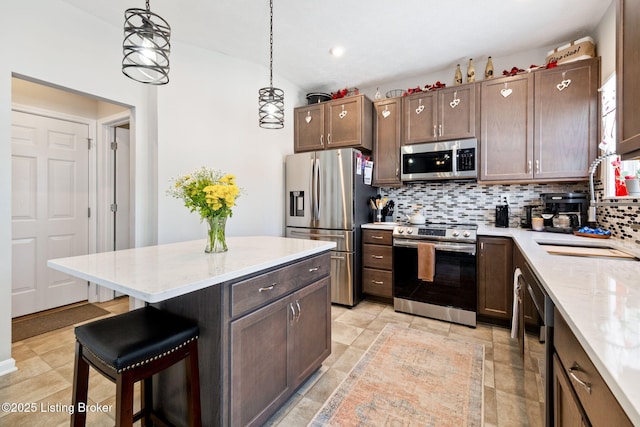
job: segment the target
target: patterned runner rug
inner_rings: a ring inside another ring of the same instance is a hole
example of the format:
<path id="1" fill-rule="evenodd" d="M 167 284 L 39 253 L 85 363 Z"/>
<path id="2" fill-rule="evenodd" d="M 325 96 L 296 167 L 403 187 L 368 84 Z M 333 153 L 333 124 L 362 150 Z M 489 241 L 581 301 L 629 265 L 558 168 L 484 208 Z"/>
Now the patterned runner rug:
<path id="1" fill-rule="evenodd" d="M 388 324 L 342 383 L 323 405 L 309 425 L 314 427 L 327 426 L 343 427 L 352 426 L 481 426 L 483 422 L 483 374 L 484 346 L 461 341 L 413 329 Z"/>

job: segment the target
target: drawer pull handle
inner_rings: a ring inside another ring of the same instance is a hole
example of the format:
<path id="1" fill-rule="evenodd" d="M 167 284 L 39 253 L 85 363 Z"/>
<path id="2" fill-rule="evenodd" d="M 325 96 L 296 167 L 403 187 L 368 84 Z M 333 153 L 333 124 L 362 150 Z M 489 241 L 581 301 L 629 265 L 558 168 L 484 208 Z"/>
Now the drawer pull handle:
<path id="1" fill-rule="evenodd" d="M 589 394 L 591 394 L 591 384 L 584 381 L 580 379 L 575 375 L 574 371 L 581 371 L 581 368 L 575 361 L 572 367 L 568 369 L 569 376 L 574 380 L 580 385 L 586 389 Z"/>
<path id="2" fill-rule="evenodd" d="M 314 272 L 319 270 L 319 267 L 315 267 L 313 268 L 309 268 L 308 272 L 309 271 L 310 272 Z"/>
<path id="3" fill-rule="evenodd" d="M 378 285 L 383 285 L 384 283 L 383 281 L 371 280 L 372 283 Z"/>
<path id="4" fill-rule="evenodd" d="M 373 239 L 382 240 L 384 237 L 383 236 L 373 235 L 370 237 Z"/>
<path id="5" fill-rule="evenodd" d="M 299 300 L 296 300 L 295 302 L 298 310 L 298 314 L 297 314 L 295 319 L 297 323 L 299 321 L 301 313 L 301 308 L 299 302 Z"/>
<path id="6" fill-rule="evenodd" d="M 384 257 L 385 256 L 377 255 L 372 255 L 372 258 L 377 259 L 383 259 Z"/>
<path id="7" fill-rule="evenodd" d="M 267 287 L 262 287 L 258 290 L 260 293 L 272 290 L 277 284 L 278 283 L 273 283 L 273 284 Z"/>

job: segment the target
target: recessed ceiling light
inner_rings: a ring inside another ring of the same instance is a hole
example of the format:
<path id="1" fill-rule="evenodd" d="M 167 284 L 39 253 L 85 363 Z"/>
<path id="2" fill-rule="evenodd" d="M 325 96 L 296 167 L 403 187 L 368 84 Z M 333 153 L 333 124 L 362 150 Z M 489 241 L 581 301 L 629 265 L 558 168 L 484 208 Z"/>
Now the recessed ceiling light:
<path id="1" fill-rule="evenodd" d="M 345 50 L 343 47 L 339 46 L 332 47 L 329 51 L 332 56 L 339 57 L 343 56 Z"/>

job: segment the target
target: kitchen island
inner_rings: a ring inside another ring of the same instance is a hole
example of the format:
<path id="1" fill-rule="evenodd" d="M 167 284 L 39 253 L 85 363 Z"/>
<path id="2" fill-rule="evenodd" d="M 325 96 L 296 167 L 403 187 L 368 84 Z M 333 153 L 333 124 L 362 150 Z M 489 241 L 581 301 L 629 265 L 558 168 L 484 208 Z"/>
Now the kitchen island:
<path id="1" fill-rule="evenodd" d="M 47 261 L 49 267 L 84 279 L 139 299 L 159 308 L 196 320 L 200 327 L 199 350 L 201 395 L 203 425 L 260 425 L 270 417 L 321 364 L 329 356 L 331 348 L 330 283 L 330 251 L 334 243 L 266 236 L 228 238 L 229 252 L 210 254 L 204 253 L 205 242 L 201 240 L 138 248 Z M 184 368 L 178 363 L 154 378 L 154 406 L 175 424 L 182 425 L 186 411 Z"/>

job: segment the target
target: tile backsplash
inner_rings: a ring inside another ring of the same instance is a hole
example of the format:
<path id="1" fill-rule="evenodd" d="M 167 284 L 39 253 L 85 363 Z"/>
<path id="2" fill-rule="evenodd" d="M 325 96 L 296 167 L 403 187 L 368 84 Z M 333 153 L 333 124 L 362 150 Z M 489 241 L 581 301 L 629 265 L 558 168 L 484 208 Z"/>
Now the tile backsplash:
<path id="1" fill-rule="evenodd" d="M 524 205 L 535 205 L 542 206 L 540 195 L 546 193 L 558 193 L 575 192 L 588 193 L 588 186 L 587 182 L 573 183 L 543 183 L 533 184 L 485 185 L 470 181 L 434 181 L 430 182 L 408 184 L 399 188 L 380 188 L 380 194 L 395 202 L 394 221 L 404 221 L 407 215 L 421 209 L 429 222 L 469 222 L 490 225 L 495 224 L 495 205 L 504 204 L 504 196 L 508 198 L 510 208 L 509 223 L 512 228 L 519 227 L 524 214 Z M 599 225 L 612 231 L 613 236 L 622 239 L 640 240 L 640 230 L 632 230 L 630 224 L 640 222 L 640 206 L 609 206 L 597 208 Z"/>

